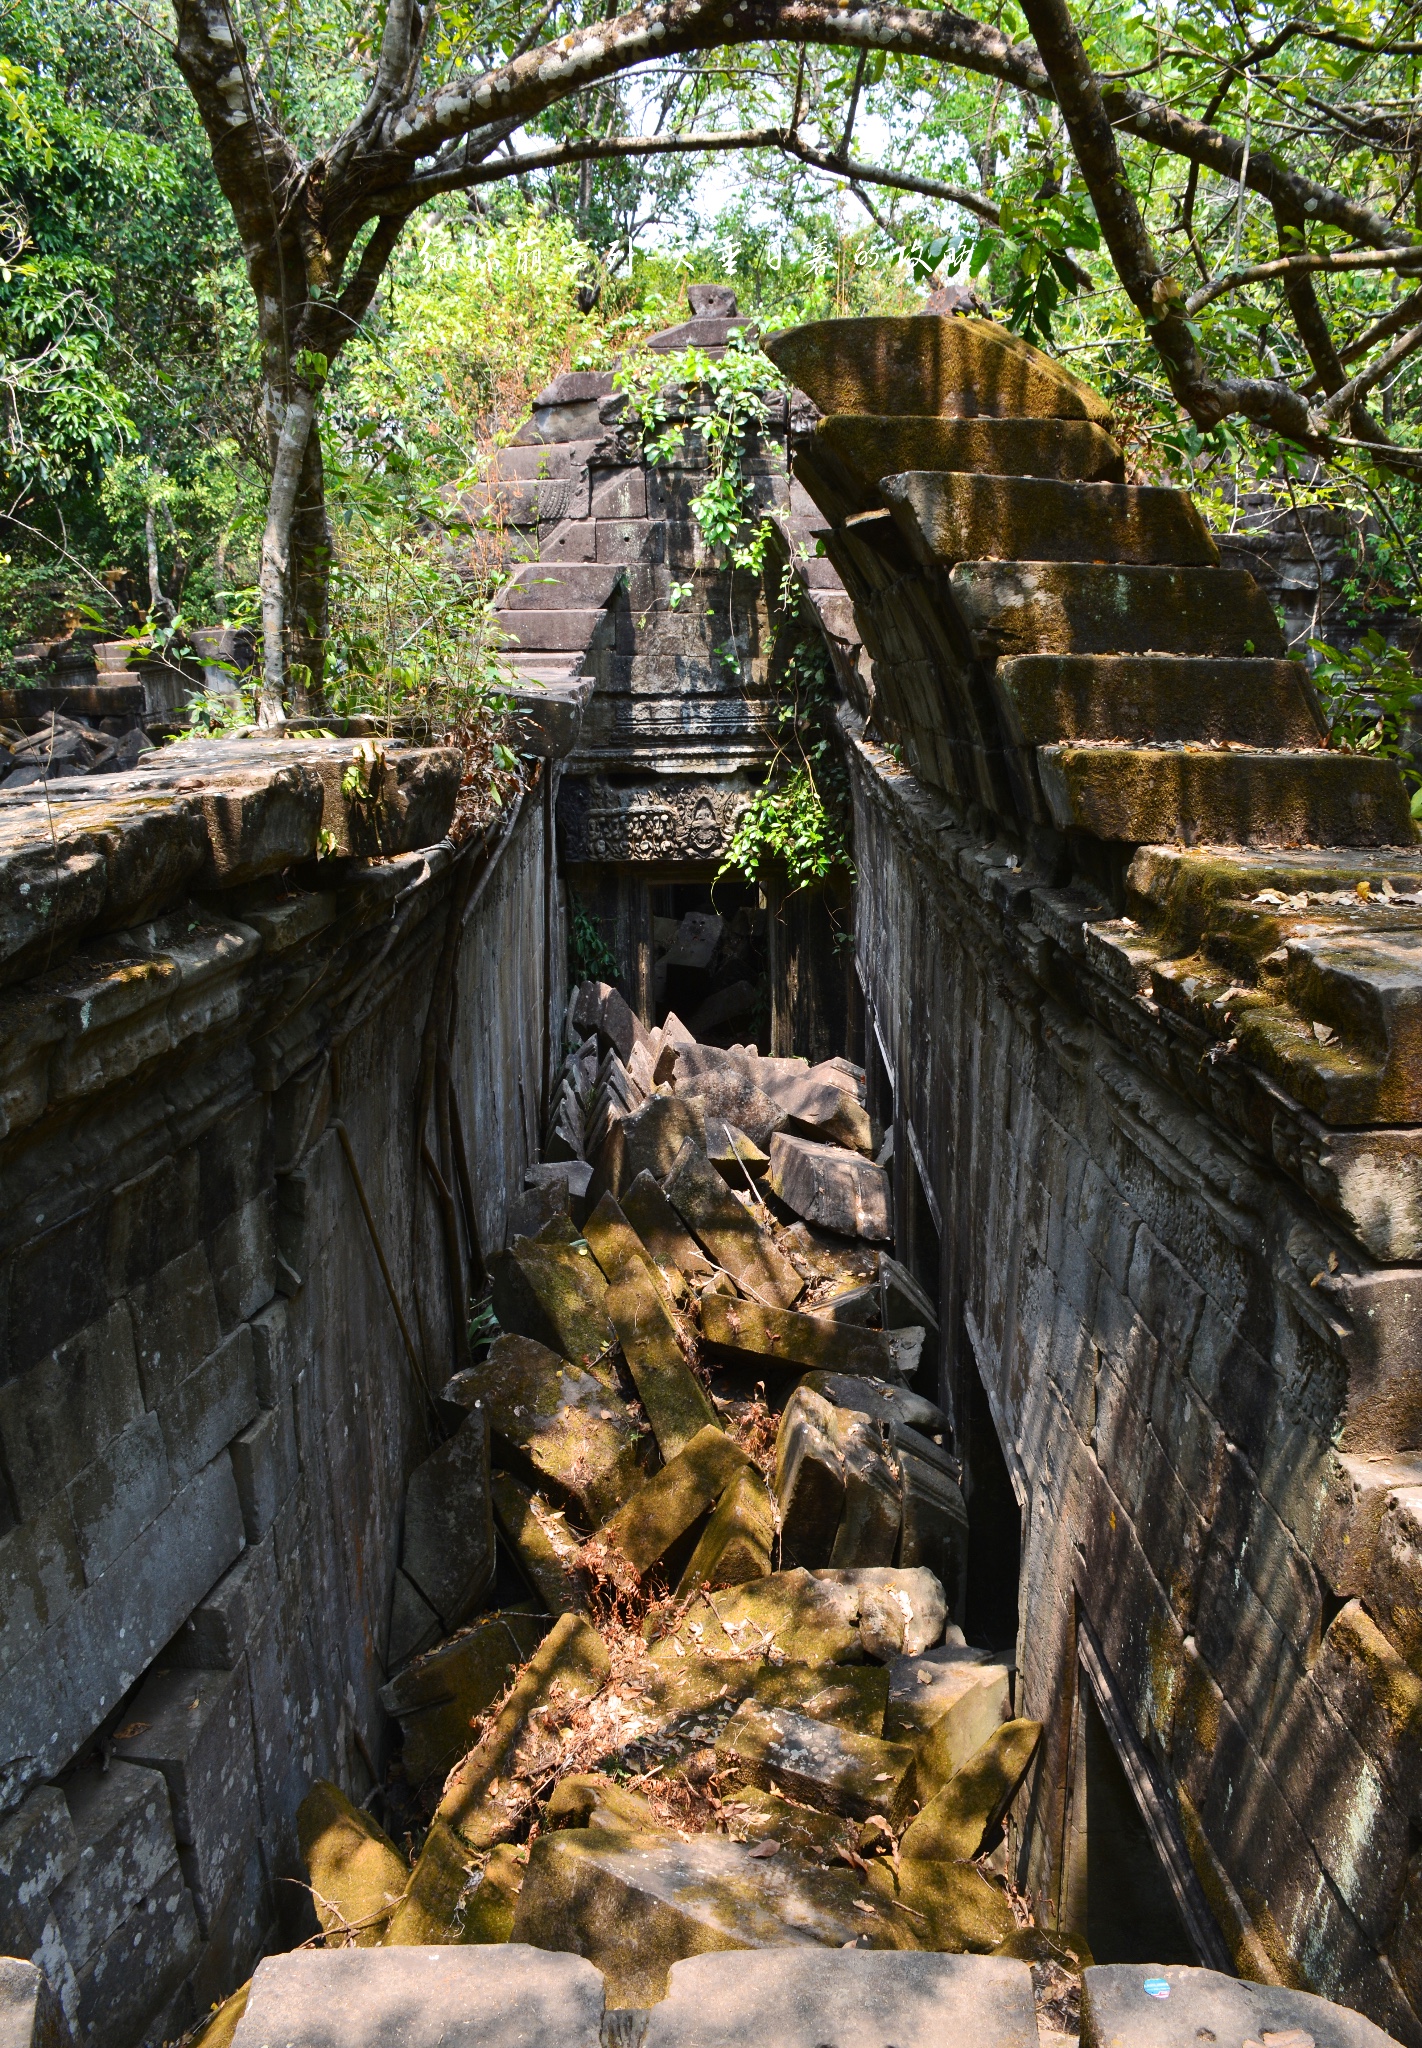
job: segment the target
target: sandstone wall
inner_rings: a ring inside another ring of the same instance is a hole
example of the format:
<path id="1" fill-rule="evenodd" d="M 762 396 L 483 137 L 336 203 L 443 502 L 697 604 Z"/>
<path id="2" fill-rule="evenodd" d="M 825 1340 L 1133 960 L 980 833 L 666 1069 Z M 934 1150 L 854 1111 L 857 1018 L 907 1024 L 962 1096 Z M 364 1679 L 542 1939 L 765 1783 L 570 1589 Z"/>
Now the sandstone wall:
<path id="1" fill-rule="evenodd" d="M 945 1398 L 965 1416 L 970 1375 L 980 1375 L 1022 1508 L 1019 1708 L 1049 1723 L 1043 1763 L 1021 1820 L 1021 1874 L 1049 1919 L 1073 1916 L 1072 1825 L 1083 1625 L 1092 1631 L 1166 1803 L 1180 1814 L 1210 1908 L 1243 1972 L 1293 1980 L 1364 2010 L 1402 2041 L 1422 2041 L 1416 1841 L 1422 1690 L 1415 1668 L 1422 1600 L 1416 1391 L 1422 1275 L 1415 1241 L 1384 1267 L 1270 1155 L 1270 1117 L 1250 1116 L 1239 1077 L 1192 1055 L 1193 1093 L 1180 1086 L 1181 1047 L 1148 1002 L 1127 999 L 1095 932 L 1090 894 L 1057 886 L 1013 838 L 998 840 L 875 748 L 854 741 L 858 957 L 872 1034 L 894 1082 L 898 1160 L 921 1160 L 940 1226 Z"/>
<path id="2" fill-rule="evenodd" d="M 389 860 L 341 864 L 339 885 L 296 887 L 277 876 L 183 900 L 153 923 L 86 940 L 57 964 L 0 994 L 4 1066 L 0 1612 L 0 1951 L 40 1958 L 85 2038 L 111 2047 L 172 2037 L 246 1975 L 265 1943 L 305 1930 L 293 1815 L 313 1777 L 331 1777 L 363 1797 L 383 1723 L 376 1703 L 405 1476 L 424 1447 L 412 1364 L 371 1234 L 379 1239 L 419 1368 L 436 1388 L 451 1369 L 449 1282 L 428 1180 L 418 1198 L 415 1113 L 422 1034 L 451 908 L 481 862 L 457 956 L 452 1071 L 485 1248 L 502 1244 L 504 1206 L 535 1150 L 549 1003 L 561 1015 L 564 936 L 548 867 L 550 810 L 537 792 L 456 858 L 449 843 Z"/>

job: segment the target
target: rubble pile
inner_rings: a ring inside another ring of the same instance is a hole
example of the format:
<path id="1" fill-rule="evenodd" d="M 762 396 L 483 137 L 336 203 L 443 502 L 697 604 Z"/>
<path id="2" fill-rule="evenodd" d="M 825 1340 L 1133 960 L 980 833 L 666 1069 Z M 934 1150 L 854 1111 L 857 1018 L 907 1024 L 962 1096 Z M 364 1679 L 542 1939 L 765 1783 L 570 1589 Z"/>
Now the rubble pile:
<path id="1" fill-rule="evenodd" d="M 645 2006 L 664 1997 L 671 1963 L 708 1950 L 797 1945 L 986 1953 L 1021 1944 L 1028 1919 L 1001 1872 L 1004 1816 L 1037 1751 L 1039 1724 L 1013 1717 L 1013 1669 L 957 1629 L 967 1518 L 947 1417 L 910 1383 L 935 1357 L 931 1310 L 891 1255 L 890 1185 L 857 1068 L 699 1045 L 674 1016 L 650 1032 L 611 986 L 576 988 L 543 1164 L 531 1169 L 492 1282 L 498 1334 L 441 1395 L 449 1437 L 411 1477 L 382 1700 L 404 1733 L 400 1765 L 384 1789 L 387 1830 L 327 1784 L 303 1808 L 303 1847 L 326 1940 L 351 1945 L 520 1941 L 586 1956 L 604 1972 L 610 2005 Z"/>
<path id="2" fill-rule="evenodd" d="M 34 782 L 133 769 L 142 754 L 153 751 L 152 743 L 140 728 L 109 732 L 95 722 L 51 712 L 39 730 L 28 734 L 0 720 L 0 786 L 16 790 Z"/>

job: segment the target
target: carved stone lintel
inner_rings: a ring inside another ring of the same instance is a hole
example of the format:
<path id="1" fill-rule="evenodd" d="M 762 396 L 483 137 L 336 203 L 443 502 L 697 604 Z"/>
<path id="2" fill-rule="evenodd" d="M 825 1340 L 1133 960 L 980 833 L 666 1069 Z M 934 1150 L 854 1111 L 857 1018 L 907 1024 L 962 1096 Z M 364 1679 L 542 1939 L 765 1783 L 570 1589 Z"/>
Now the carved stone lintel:
<path id="1" fill-rule="evenodd" d="M 723 857 L 751 791 L 738 780 L 698 778 L 651 778 L 643 783 L 614 785 L 597 778 L 570 777 L 564 781 L 559 797 L 558 816 L 564 859 L 569 862 L 708 862 Z"/>

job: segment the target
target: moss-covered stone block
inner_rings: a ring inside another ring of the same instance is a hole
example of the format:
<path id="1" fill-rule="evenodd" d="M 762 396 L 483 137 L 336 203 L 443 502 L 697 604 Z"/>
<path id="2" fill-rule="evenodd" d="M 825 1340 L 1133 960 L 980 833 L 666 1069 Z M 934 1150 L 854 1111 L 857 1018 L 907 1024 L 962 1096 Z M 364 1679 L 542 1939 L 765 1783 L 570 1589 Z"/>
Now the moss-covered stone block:
<path id="1" fill-rule="evenodd" d="M 901 1853 L 911 1857 L 970 1862 L 979 1854 L 985 1836 L 999 1825 L 1028 1770 L 1039 1746 L 1042 1730 L 1039 1722 L 1022 1719 L 1005 1722 L 924 1806 L 905 1831 L 900 1844 Z"/>
<path id="2" fill-rule="evenodd" d="M 319 1781 L 299 1806 L 297 1817 L 298 1842 L 312 1890 L 313 1905 L 324 1934 L 338 1945 L 373 1946 L 380 1945 L 392 1913 L 405 1893 L 411 1870 L 395 1846 L 368 1814 L 358 1808 L 333 1784 Z"/>
<path id="3" fill-rule="evenodd" d="M 1174 488 L 951 472 L 914 471 L 884 478 L 880 488 L 916 558 L 926 566 L 995 557 L 1035 562 L 1051 560 L 1216 566 L 1219 552 L 1189 494 Z"/>
<path id="4" fill-rule="evenodd" d="M 669 1670 L 688 1653 L 716 1658 L 757 1659 L 818 1665 L 862 1662 L 864 1653 L 858 1630 L 858 1596 L 855 1590 L 817 1579 L 804 1569 L 779 1572 L 723 1592 L 712 1592 L 693 1603 L 672 1633 L 656 1642 L 650 1652 L 653 1663 Z"/>
<path id="5" fill-rule="evenodd" d="M 1020 747 L 1069 741 L 1226 742 L 1270 749 L 1317 746 L 1327 731 L 1304 665 L 1297 661 L 1162 654 L 1062 654 L 1018 655 L 995 664 L 993 687 L 1008 739 Z"/>
<path id="6" fill-rule="evenodd" d="M 481 1620 L 417 1660 L 381 1689 L 380 1699 L 386 1711 L 401 1721 L 405 1774 L 416 1785 L 437 1773 L 442 1777 L 471 1744 L 471 1725 L 503 1690 L 513 1672 L 530 1657 L 549 1626 L 544 1615 L 506 1612 Z"/>
<path id="7" fill-rule="evenodd" d="M 1271 607 L 1247 571 L 1222 568 L 1095 564 L 1088 562 L 978 560 L 961 562 L 949 572 L 949 591 L 980 660 L 1049 653 L 1147 654 L 1164 650 L 1183 655 L 1283 657 L 1283 638 Z"/>
<path id="8" fill-rule="evenodd" d="M 754 1363 L 758 1371 L 766 1368 L 801 1373 L 815 1370 L 894 1381 L 897 1377 L 889 1335 L 821 1317 L 725 1297 L 707 1296 L 700 1303 L 703 1339 L 718 1350 Z"/>
<path id="9" fill-rule="evenodd" d="M 739 1708 L 716 1741 L 717 1760 L 752 1783 L 775 1785 L 792 1796 L 814 1802 L 851 1817 L 863 1819 L 876 1812 L 896 1825 L 909 1803 L 914 1782 L 915 1754 L 909 1745 L 891 1743 L 789 1710 L 747 1703 Z"/>
<path id="10" fill-rule="evenodd" d="M 520 1772 L 520 1751 L 535 1716 L 542 1722 L 548 1717 L 540 1711 L 561 1702 L 568 1706 L 593 1695 L 606 1680 L 610 1668 L 607 1650 L 597 1632 L 578 1616 L 564 1615 L 556 1623 L 516 1681 L 490 1732 L 451 1774 L 436 1814 L 474 1851 L 487 1850 L 512 1833 L 531 1796 L 528 1778 Z M 534 1777 L 543 1761 L 541 1754 L 523 1759 Z M 539 1725 L 532 1746 L 536 1752 L 547 1730 Z"/>
<path id="11" fill-rule="evenodd" d="M 623 1213 L 656 1264 L 677 1303 L 685 1302 L 689 1280 L 707 1277 L 715 1270 L 673 1208 L 657 1179 L 645 1171 L 638 1175 L 622 1199 Z"/>
<path id="12" fill-rule="evenodd" d="M 974 1864 L 899 1856 L 897 1867 L 882 1858 L 870 1866 L 868 1883 L 878 1896 L 914 1916 L 923 1947 L 951 1953 L 989 1953 L 1014 1931 L 1016 1924 L 1006 1893 L 986 1879 Z"/>
<path id="13" fill-rule="evenodd" d="M 685 1569 L 677 1590 L 683 1599 L 698 1588 L 731 1587 L 769 1574 L 776 1530 L 776 1505 L 762 1476 L 748 1465 L 730 1481 L 716 1506 Z"/>
<path id="14" fill-rule="evenodd" d="M 602 1527 L 598 1536 L 621 1552 L 640 1574 L 647 1572 L 710 1507 L 747 1464 L 746 1456 L 714 1422 L 702 1429 Z"/>
<path id="15" fill-rule="evenodd" d="M 493 1263 L 493 1306 L 502 1329 L 528 1336 L 578 1363 L 591 1366 L 616 1340 L 605 1309 L 607 1283 L 585 1241 L 554 1242 L 517 1236 L 509 1250 Z M 567 1219 L 554 1218 L 555 1227 Z"/>
<path id="16" fill-rule="evenodd" d="M 665 1191 L 674 1208 L 716 1264 L 723 1268 L 739 1288 L 771 1306 L 789 1308 L 804 1290 L 804 1283 L 789 1261 L 778 1252 L 769 1233 L 729 1189 L 703 1152 L 688 1143 L 681 1151 L 665 1183 Z"/>
<path id="17" fill-rule="evenodd" d="M 510 1474 L 496 1471 L 490 1479 L 495 1520 L 525 1577 L 549 1614 L 586 1613 L 589 1587 L 587 1574 L 577 1562 L 581 1544 L 568 1527 L 564 1514 Z"/>
<path id="18" fill-rule="evenodd" d="M 642 1437 L 624 1404 L 596 1376 L 530 1338 L 505 1334 L 494 1342 L 485 1361 L 456 1376 L 449 1389 L 466 1406 L 480 1401 L 487 1410 L 500 1457 L 516 1463 L 537 1485 L 551 1489 L 560 1501 L 572 1502 L 589 1527 L 598 1524 L 635 1490 L 644 1477 Z"/>
<path id="19" fill-rule="evenodd" d="M 607 1297 L 607 1308 L 627 1365 L 663 1457 L 671 1460 L 687 1447 L 700 1430 L 719 1427 L 709 1395 L 689 1368 L 676 1321 L 648 1265 L 638 1262 L 625 1265 Z"/>
<path id="20" fill-rule="evenodd" d="M 815 321 L 783 331 L 762 344 L 779 369 L 826 414 L 933 415 L 973 419 L 981 416 L 1079 419 L 1109 424 L 1109 406 L 1096 392 L 1049 357 L 995 323 L 973 318 L 912 315 Z"/>
<path id="21" fill-rule="evenodd" d="M 953 418 L 918 415 L 834 414 L 820 421 L 798 450 L 794 471 L 832 523 L 881 505 L 880 480 L 909 471 L 967 471 L 1002 477 L 1022 476 L 1125 483 L 1125 465 L 1120 450 L 1100 426 L 1085 420 L 1030 418 Z"/>
<path id="22" fill-rule="evenodd" d="M 928 1728 L 912 1734 L 918 1756 L 917 1789 L 919 1799 L 928 1803 L 971 1759 L 1010 1716 L 1010 1673 L 1001 1664 L 955 1664 L 949 1667 L 950 1679 L 935 1690 L 941 1709 Z"/>

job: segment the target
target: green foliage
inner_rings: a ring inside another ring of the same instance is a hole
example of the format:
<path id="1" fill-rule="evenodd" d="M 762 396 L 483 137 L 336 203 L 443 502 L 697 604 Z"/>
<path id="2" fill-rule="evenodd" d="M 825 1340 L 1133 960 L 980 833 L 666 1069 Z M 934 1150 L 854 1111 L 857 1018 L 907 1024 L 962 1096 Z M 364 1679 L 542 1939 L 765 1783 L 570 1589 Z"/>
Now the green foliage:
<path id="1" fill-rule="evenodd" d="M 617 972 L 617 962 L 595 918 L 570 890 L 569 894 L 568 967 L 570 983 L 575 984 L 590 980 L 611 980 Z"/>
<path id="2" fill-rule="evenodd" d="M 755 516 L 753 485 L 742 468 L 743 457 L 768 424 L 767 397 L 786 388 L 777 371 L 744 329 L 737 329 L 720 359 L 694 348 L 668 353 L 645 351 L 624 358 L 616 373 L 617 388 L 626 392 L 641 429 L 644 453 L 649 461 L 661 466 L 704 460 L 709 482 L 691 502 L 691 511 L 708 546 L 734 568 L 762 571 L 770 523 Z"/>
<path id="3" fill-rule="evenodd" d="M 834 693 L 824 648 L 794 621 L 795 641 L 783 666 L 773 724 L 778 749 L 763 783 L 739 817 L 718 875 L 737 872 L 760 885 L 773 873 L 783 873 L 793 891 L 813 887 L 838 874 L 853 880 L 847 774 L 832 729 Z"/>
<path id="4" fill-rule="evenodd" d="M 1343 752 L 1371 754 L 1400 761 L 1410 760 L 1409 727 L 1422 684 L 1407 655 L 1375 630 L 1368 630 L 1350 651 L 1342 651 L 1315 638 L 1309 644 L 1317 659 L 1312 676 L 1329 723 L 1329 745 Z M 1422 778 L 1409 770 L 1409 780 L 1422 782 Z"/>

